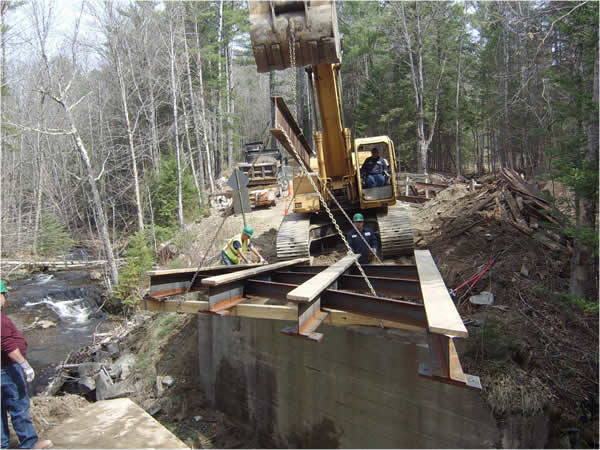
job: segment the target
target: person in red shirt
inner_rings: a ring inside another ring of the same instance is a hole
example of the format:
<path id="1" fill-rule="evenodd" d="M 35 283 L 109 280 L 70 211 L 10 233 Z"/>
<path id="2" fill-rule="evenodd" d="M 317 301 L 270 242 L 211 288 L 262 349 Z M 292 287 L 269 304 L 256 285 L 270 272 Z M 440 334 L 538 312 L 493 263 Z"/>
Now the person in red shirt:
<path id="1" fill-rule="evenodd" d="M 27 343 L 23 335 L 9 318 L 1 310 L 5 306 L 7 291 L 4 281 L 0 279 L 0 315 L 1 321 L 0 325 L 1 369 L 1 448 L 8 448 L 10 440 L 8 421 L 8 415 L 10 415 L 13 427 L 18 437 L 21 448 L 30 448 L 43 449 L 53 446 L 50 440 L 39 440 L 32 423 L 29 412 L 30 403 L 27 391 L 27 383 L 33 381 L 35 374 L 33 369 L 26 359 Z"/>

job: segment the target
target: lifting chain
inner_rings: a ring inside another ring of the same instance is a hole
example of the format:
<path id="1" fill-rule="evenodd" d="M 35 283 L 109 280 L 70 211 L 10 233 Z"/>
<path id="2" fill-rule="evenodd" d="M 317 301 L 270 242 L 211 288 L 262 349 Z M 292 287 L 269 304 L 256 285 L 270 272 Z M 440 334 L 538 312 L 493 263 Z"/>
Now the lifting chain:
<path id="1" fill-rule="evenodd" d="M 293 152 L 302 169 L 303 175 L 307 177 L 320 200 L 337 232 L 342 240 L 347 250 L 347 254 L 353 256 L 355 263 L 366 283 L 372 295 L 377 296 L 376 292 L 358 260 L 358 258 L 352 250 L 328 205 L 313 178 L 308 172 L 304 162 L 300 157 L 295 147 L 285 130 L 278 124 L 278 128 L 286 138 L 288 146 Z M 295 43 L 294 34 L 290 28 L 289 38 L 290 58 L 291 66 L 295 74 Z M 321 178 L 317 175 L 317 177 L 323 186 L 327 189 L 326 185 Z M 334 198 L 328 190 L 329 195 Z M 295 82 L 294 84 L 294 93 L 295 91 Z"/>

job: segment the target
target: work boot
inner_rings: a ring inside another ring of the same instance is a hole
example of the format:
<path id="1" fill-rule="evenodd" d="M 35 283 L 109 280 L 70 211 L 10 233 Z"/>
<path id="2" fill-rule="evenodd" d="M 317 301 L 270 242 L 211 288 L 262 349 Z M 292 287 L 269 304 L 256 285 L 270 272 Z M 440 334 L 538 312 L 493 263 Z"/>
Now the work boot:
<path id="1" fill-rule="evenodd" d="M 45 449 L 52 448 L 52 444 L 53 445 L 51 440 L 38 440 L 38 441 L 34 446 L 33 448 L 36 449 Z"/>

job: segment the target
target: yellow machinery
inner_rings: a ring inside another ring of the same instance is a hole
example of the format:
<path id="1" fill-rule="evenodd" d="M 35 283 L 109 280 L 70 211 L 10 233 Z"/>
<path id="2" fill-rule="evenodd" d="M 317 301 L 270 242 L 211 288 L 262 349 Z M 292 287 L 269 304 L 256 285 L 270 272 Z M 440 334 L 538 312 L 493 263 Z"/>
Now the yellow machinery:
<path id="1" fill-rule="evenodd" d="M 397 194 L 394 143 L 386 136 L 355 139 L 352 145 L 350 130 L 343 127 L 340 80 L 341 46 L 334 1 L 249 1 L 250 33 L 258 73 L 288 68 L 310 66 L 306 69 L 313 105 L 318 105 L 317 113 L 320 120 L 320 130 L 314 132 L 313 138 L 316 151 L 312 149 L 281 97 L 272 98 L 275 108 L 275 124 L 271 132 L 289 152 L 309 173 L 294 177 L 293 214 L 285 217 L 280 228 L 277 241 L 278 258 L 289 258 L 309 255 L 311 243 L 337 236 L 334 227 L 322 210 L 321 197 L 341 218 L 335 220 L 349 230 L 348 220 L 340 214 L 342 209 L 349 215 L 361 210 L 372 228 L 377 229 L 383 257 L 412 252 L 414 246 L 407 211 L 395 205 Z M 359 170 L 374 149 L 378 149 L 379 156 L 388 161 L 390 176 L 384 186 L 367 188 Z M 316 192 L 307 176 L 311 177 L 320 192 Z"/>

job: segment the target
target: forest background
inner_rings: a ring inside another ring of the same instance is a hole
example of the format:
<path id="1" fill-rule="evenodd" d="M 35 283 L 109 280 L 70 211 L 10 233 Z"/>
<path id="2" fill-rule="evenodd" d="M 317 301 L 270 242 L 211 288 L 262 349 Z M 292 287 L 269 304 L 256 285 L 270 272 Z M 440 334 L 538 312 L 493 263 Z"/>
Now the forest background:
<path id="1" fill-rule="evenodd" d="M 0 67 L 1 255 L 57 255 L 85 242 L 98 242 L 102 257 L 109 261 L 106 278 L 109 287 L 123 286 L 151 264 L 158 244 L 172 238 L 186 223 L 208 213 L 208 198 L 225 170 L 234 166 L 244 143 L 267 139 L 270 122 L 270 94 L 283 95 L 309 137 L 312 118 L 302 69 L 258 75 L 249 42 L 247 3 L 239 1 L 151 2 L 84 1 L 68 18 L 59 14 L 55 1 L 0 1 L 1 60 Z M 459 176 L 485 173 L 507 166 L 534 178 L 565 182 L 575 195 L 575 215 L 565 219 L 562 231 L 574 241 L 571 294 L 597 300 L 598 214 L 598 3 L 594 1 L 476 2 L 343 1 L 336 3 L 343 45 L 342 87 L 345 124 L 357 136 L 389 135 L 393 139 L 402 170 L 447 172 Z M 117 256 L 137 257 L 134 275 L 116 266 Z"/>

